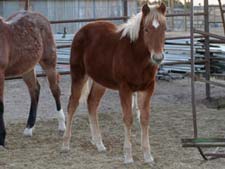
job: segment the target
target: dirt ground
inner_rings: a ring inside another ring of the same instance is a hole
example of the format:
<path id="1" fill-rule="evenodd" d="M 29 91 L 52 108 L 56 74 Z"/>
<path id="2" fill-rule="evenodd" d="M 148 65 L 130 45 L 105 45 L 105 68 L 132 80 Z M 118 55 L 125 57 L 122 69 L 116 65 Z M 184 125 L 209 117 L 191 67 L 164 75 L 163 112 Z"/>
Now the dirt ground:
<path id="1" fill-rule="evenodd" d="M 192 148 L 188 149 L 182 148 L 181 143 L 181 138 L 192 137 L 192 119 L 190 99 L 190 79 L 176 80 L 168 82 L 159 80 L 156 91 L 152 101 L 152 108 L 150 126 L 150 139 L 152 151 L 156 161 L 155 166 L 150 166 L 143 164 L 143 158 L 140 147 L 140 128 L 136 119 L 134 122 L 132 136 L 134 164 L 128 165 L 123 165 L 123 130 L 122 117 L 118 97 L 118 93 L 114 91 L 108 91 L 103 98 L 99 113 L 101 129 L 102 129 L 103 141 L 107 149 L 107 153 L 98 153 L 96 149 L 90 144 L 90 134 L 88 122 L 87 110 L 85 105 L 81 105 L 77 111 L 76 117 L 74 120 L 71 150 L 69 153 L 60 153 L 62 138 L 57 131 L 57 122 L 55 118 L 55 105 L 45 78 L 39 78 L 41 86 L 41 92 L 38 113 L 38 119 L 35 129 L 34 134 L 32 138 L 25 138 L 22 134 L 25 125 L 30 103 L 28 92 L 22 80 L 8 81 L 5 82 L 5 116 L 7 131 L 7 144 L 8 150 L 0 151 L 0 169 L 102 169 L 143 169 L 147 168 L 156 169 L 225 169 L 225 159 L 220 159 L 208 161 L 203 161 L 197 150 Z M 200 136 L 214 136 L 223 137 L 225 134 L 225 109 L 218 110 L 214 108 L 219 101 L 214 101 L 214 106 L 204 106 L 209 104 L 204 100 L 205 94 L 204 84 L 200 83 L 196 83 L 196 97 L 198 108 L 199 130 Z M 65 111 L 70 91 L 70 79 L 68 75 L 61 77 L 62 101 Z M 224 88 L 212 87 L 212 94 L 213 98 L 219 98 L 225 96 Z"/>

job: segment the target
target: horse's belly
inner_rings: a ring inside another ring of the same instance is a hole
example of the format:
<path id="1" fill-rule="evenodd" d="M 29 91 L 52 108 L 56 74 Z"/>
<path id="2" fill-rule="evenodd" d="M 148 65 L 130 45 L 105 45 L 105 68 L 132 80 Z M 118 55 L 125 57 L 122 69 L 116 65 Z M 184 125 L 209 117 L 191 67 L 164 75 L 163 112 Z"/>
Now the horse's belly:
<path id="1" fill-rule="evenodd" d="M 34 69 L 35 65 L 39 62 L 37 60 L 29 61 L 27 62 L 26 60 L 22 60 L 19 62 L 17 62 L 13 64 L 9 65 L 5 71 L 5 75 L 6 77 L 9 76 L 16 76 L 23 75 L 23 74 L 28 72 Z"/>
<path id="2" fill-rule="evenodd" d="M 97 78 L 96 76 L 92 76 L 90 75 L 91 78 L 96 82 L 107 88 L 115 90 L 119 90 L 117 89 L 119 88 L 117 83 L 115 81 L 107 79 L 101 78 Z"/>
<path id="3" fill-rule="evenodd" d="M 14 49 L 10 55 L 8 65 L 5 72 L 6 76 L 16 76 L 21 75 L 32 70 L 35 66 L 40 60 L 43 54 L 43 49 L 41 44 L 40 46 L 36 47 L 30 46 L 25 49 L 20 48 L 22 49 L 14 48 Z"/>
<path id="4" fill-rule="evenodd" d="M 31 66 L 24 68 L 19 68 L 15 67 L 6 69 L 5 74 L 6 77 L 13 76 L 19 76 L 24 74 L 32 70 L 34 67 L 29 67 Z"/>

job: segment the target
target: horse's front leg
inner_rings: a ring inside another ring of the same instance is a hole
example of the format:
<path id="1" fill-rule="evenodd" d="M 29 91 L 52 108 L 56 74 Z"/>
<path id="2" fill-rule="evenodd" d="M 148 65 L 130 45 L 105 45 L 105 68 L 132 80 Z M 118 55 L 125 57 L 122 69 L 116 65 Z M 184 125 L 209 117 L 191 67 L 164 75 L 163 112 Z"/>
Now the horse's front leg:
<path id="1" fill-rule="evenodd" d="M 125 86 L 121 86 L 121 87 L 119 91 L 120 98 L 122 109 L 123 114 L 124 128 L 125 133 L 124 148 L 124 163 L 133 163 L 132 151 L 131 138 L 131 129 L 133 120 L 132 113 L 132 92 L 129 88 Z"/>
<path id="2" fill-rule="evenodd" d="M 4 72 L 0 71 L 0 146 L 5 146 L 5 142 L 6 132 L 5 127 L 3 114 L 4 112 L 3 94 L 4 90 L 4 81 L 5 77 Z"/>
<path id="3" fill-rule="evenodd" d="M 149 135 L 149 129 L 150 111 L 150 100 L 154 90 L 155 82 L 153 82 L 149 89 L 145 91 L 141 92 L 138 92 L 138 104 L 140 111 L 140 115 L 141 133 L 141 144 L 144 157 L 145 164 L 146 163 L 153 163 L 154 161 L 154 159 L 152 155 L 150 150 Z"/>
<path id="4" fill-rule="evenodd" d="M 138 122 L 140 122 L 140 111 L 138 107 L 137 94 L 138 94 L 136 91 L 134 94 L 133 92 L 132 99 L 132 109 L 133 111 L 136 115 Z"/>

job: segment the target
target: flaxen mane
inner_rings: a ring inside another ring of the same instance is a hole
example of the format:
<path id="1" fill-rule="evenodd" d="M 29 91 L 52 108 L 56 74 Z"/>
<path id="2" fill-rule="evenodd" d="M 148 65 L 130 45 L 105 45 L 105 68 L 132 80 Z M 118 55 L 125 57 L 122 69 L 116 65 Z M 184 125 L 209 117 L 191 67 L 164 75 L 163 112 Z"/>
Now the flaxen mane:
<path id="1" fill-rule="evenodd" d="M 138 14 L 131 17 L 127 22 L 123 24 L 118 26 L 118 30 L 116 31 L 120 32 L 122 31 L 121 39 L 122 37 L 128 36 L 130 38 L 131 42 L 133 42 L 137 40 L 139 36 L 139 33 L 143 16 L 142 12 L 139 12 Z M 163 15 L 157 9 L 158 5 L 151 5 L 153 6 L 149 6 L 150 10 L 150 13 L 146 16 L 144 25 L 145 24 L 148 24 L 154 20 L 155 19 L 160 23 L 165 20 Z"/>

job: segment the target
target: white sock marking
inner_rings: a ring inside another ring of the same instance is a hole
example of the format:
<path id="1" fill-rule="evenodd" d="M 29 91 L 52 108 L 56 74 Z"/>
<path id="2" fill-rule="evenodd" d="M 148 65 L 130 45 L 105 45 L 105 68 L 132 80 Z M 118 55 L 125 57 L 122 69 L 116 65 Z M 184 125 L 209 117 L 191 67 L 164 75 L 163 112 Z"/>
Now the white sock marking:
<path id="1" fill-rule="evenodd" d="M 63 131 L 65 131 L 66 128 L 65 123 L 65 116 L 62 108 L 60 111 L 57 111 L 58 127 L 58 130 Z"/>
<path id="2" fill-rule="evenodd" d="M 25 128 L 24 133 L 23 131 L 24 136 L 31 137 L 32 137 L 33 129 L 34 128 Z"/>

